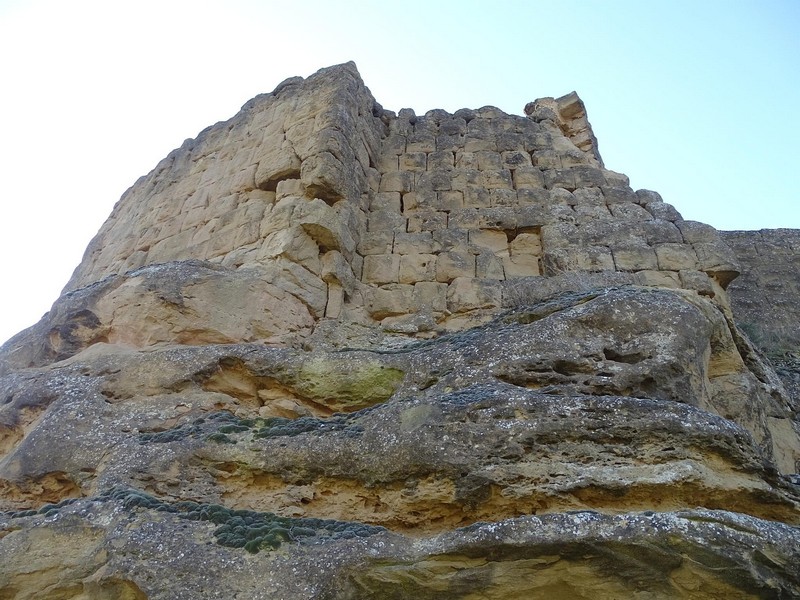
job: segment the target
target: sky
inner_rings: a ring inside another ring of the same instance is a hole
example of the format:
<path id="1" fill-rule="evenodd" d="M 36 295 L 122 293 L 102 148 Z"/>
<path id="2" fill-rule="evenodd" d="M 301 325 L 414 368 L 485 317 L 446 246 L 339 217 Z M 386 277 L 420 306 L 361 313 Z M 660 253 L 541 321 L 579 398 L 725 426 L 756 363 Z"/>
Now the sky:
<path id="1" fill-rule="evenodd" d="M 569 2 L 437 0 L 396 2 L 140 0 L 0 0 L 0 343 L 38 320 L 57 298 L 90 241 L 124 191 L 181 143 L 215 122 L 231 118 L 247 100 L 296 74 L 305 77 L 323 67 L 354 59 L 367 86 L 383 107 L 395 111 L 408 106 L 420 114 L 436 107 L 452 111 L 491 105 L 520 116 L 529 100 L 577 91 L 585 103 L 606 167 L 629 175 L 633 189 L 655 189 L 687 219 L 706 222 L 720 229 L 800 228 L 800 194 L 793 175 L 800 169 L 800 3 L 796 0 L 573 0 Z"/>

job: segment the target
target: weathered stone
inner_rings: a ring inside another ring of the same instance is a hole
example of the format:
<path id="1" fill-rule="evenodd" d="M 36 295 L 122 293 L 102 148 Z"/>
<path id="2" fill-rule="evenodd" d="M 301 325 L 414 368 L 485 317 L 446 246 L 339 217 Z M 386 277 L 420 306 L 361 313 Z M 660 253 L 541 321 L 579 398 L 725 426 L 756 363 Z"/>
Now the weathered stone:
<path id="1" fill-rule="evenodd" d="M 471 278 L 475 276 L 475 259 L 474 255 L 450 251 L 439 253 L 436 263 L 436 281 L 441 282 L 449 282 L 456 278 L 463 277 Z"/>
<path id="2" fill-rule="evenodd" d="M 374 284 L 397 283 L 399 274 L 400 262 L 401 256 L 390 254 L 388 255 L 369 255 L 364 257 L 363 272 L 362 278 L 364 282 Z"/>
<path id="3" fill-rule="evenodd" d="M 48 315 L 0 348 L 0 567 L 1 598 L 458 598 L 465 597 L 728 598 L 798 596 L 800 428 L 797 292 L 800 241 L 789 231 L 719 234 L 712 227 L 683 220 L 656 192 L 631 190 L 627 176 L 604 169 L 584 106 L 576 94 L 535 101 L 518 117 L 493 107 L 396 115 L 376 103 L 351 63 L 290 80 L 247 103 L 239 114 L 189 140 L 125 193 Z"/>

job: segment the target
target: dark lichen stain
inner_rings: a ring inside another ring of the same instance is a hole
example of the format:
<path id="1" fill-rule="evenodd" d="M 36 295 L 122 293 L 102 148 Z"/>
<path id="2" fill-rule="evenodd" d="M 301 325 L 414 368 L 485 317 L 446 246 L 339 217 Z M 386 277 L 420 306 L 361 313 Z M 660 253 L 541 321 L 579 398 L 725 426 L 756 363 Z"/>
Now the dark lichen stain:
<path id="1" fill-rule="evenodd" d="M 198 521 L 208 521 L 218 526 L 213 533 L 219 545 L 232 548 L 242 548 L 251 553 L 279 548 L 283 543 L 307 541 L 311 538 L 324 539 L 349 539 L 368 536 L 384 531 L 384 528 L 357 523 L 311 518 L 296 518 L 284 517 L 271 513 L 246 510 L 234 510 L 218 504 L 203 504 L 191 501 L 167 503 L 138 490 L 118 486 L 97 497 L 101 501 L 121 501 L 127 509 L 138 507 L 175 514 L 181 518 Z"/>

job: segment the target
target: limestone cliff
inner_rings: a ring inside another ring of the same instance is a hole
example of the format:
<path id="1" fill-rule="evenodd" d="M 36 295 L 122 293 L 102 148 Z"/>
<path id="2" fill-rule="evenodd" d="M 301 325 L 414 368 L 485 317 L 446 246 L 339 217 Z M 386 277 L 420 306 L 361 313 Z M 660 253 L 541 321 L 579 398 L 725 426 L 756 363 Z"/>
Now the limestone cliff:
<path id="1" fill-rule="evenodd" d="M 491 107 L 445 112 L 386 111 L 373 99 L 352 62 L 286 81 L 174 151 L 122 196 L 48 315 L 0 349 L 0 598 L 788 598 L 800 596 L 800 422 L 792 377 L 775 371 L 751 324 L 771 324 L 796 333 L 800 318 L 793 307 L 771 322 L 751 290 L 770 272 L 761 256 L 770 232 L 748 253 L 751 237 L 686 220 L 654 191 L 630 189 L 628 177 L 605 168 L 583 104 L 576 94 L 533 101 L 519 117 Z M 797 287 L 797 246 L 782 243 L 781 290 Z M 786 334 L 783 355 L 797 351 L 798 338 Z"/>

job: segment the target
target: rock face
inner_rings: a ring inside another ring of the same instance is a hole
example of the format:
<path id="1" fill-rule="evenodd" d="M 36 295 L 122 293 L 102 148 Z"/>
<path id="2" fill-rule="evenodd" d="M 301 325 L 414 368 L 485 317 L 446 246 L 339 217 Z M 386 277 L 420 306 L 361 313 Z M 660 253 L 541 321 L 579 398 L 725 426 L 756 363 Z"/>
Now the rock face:
<path id="1" fill-rule="evenodd" d="M 799 315 L 790 301 L 778 319 L 757 300 L 755 289 L 780 282 L 771 298 L 776 307 L 797 288 L 797 232 L 720 233 L 682 217 L 653 191 L 631 189 L 625 176 L 605 169 L 582 102 L 575 94 L 531 102 L 520 117 L 492 108 L 393 114 L 376 103 L 351 62 L 285 82 L 176 150 L 124 194 L 47 316 L 0 348 L 0 598 L 756 598 L 800 597 L 800 420 L 791 369 L 760 352 L 753 324 L 771 324 L 783 331 L 782 357 L 797 351 Z M 774 245 L 782 250 L 780 262 L 764 256 Z"/>

